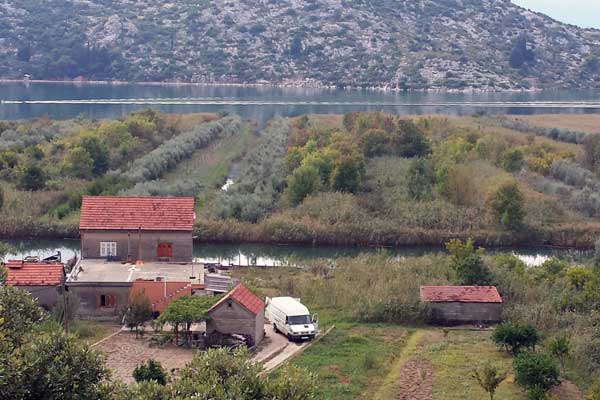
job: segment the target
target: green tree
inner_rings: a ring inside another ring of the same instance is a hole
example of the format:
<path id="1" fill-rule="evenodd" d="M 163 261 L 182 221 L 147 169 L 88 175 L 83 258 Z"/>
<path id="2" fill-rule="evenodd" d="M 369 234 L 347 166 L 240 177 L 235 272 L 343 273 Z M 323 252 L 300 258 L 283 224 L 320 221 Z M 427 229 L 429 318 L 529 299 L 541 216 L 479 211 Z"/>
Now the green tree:
<path id="1" fill-rule="evenodd" d="M 533 64 L 535 60 L 535 53 L 529 49 L 528 44 L 528 39 L 526 35 L 520 35 L 517 39 L 511 52 L 509 61 L 512 68 L 518 69 L 522 67 L 527 64 Z"/>
<path id="2" fill-rule="evenodd" d="M 191 328 L 192 324 L 202 322 L 208 320 L 208 311 L 217 300 L 213 297 L 203 296 L 182 296 L 169 304 L 164 312 L 159 318 L 160 322 L 166 322 L 171 324 L 174 328 L 176 339 L 178 343 L 179 327 L 184 328 L 184 337 L 185 341 L 189 346 L 191 339 Z"/>
<path id="3" fill-rule="evenodd" d="M 503 322 L 496 327 L 492 335 L 492 339 L 495 343 L 511 353 L 516 354 L 520 353 L 522 349 L 533 349 L 539 341 L 540 339 L 536 329 L 533 326 L 529 325 L 516 324 L 511 322 Z"/>
<path id="4" fill-rule="evenodd" d="M 139 332 L 139 327 L 152 318 L 152 309 L 150 301 L 144 292 L 137 292 L 133 297 L 127 307 L 123 311 L 123 317 L 122 319 L 127 327 L 131 329 L 135 329 L 136 334 L 136 338 L 138 338 Z"/>
<path id="5" fill-rule="evenodd" d="M 514 173 L 520 171 L 523 167 L 525 162 L 524 158 L 523 151 L 519 149 L 510 149 L 504 153 L 502 158 L 501 163 L 502 168 L 508 172 Z"/>
<path id="6" fill-rule="evenodd" d="M 559 369 L 557 361 L 549 354 L 545 353 L 540 353 L 532 351 L 522 351 L 514 358 L 515 379 L 518 384 L 529 390 L 540 388 L 546 391 L 559 384 Z"/>
<path id="7" fill-rule="evenodd" d="M 63 163 L 63 170 L 71 176 L 81 178 L 89 178 L 92 176 L 94 167 L 94 162 L 91 156 L 87 150 L 79 146 L 75 146 L 70 149 L 65 156 Z"/>
<path id="8" fill-rule="evenodd" d="M 22 376 L 27 377 L 23 383 L 25 385 L 28 399 L 52 400 L 57 399 L 71 400 L 86 399 L 98 399 L 100 383 L 109 376 L 101 355 L 80 342 L 74 337 L 65 335 L 59 332 L 55 332 L 50 334 L 38 335 L 18 352 L 18 356 L 23 367 Z"/>
<path id="9" fill-rule="evenodd" d="M 509 181 L 500 185 L 498 189 L 490 196 L 488 200 L 493 214 L 497 222 L 507 229 L 514 230 L 518 230 L 522 228 L 525 216 L 524 205 L 524 199 L 518 185 L 515 181 Z"/>
<path id="10" fill-rule="evenodd" d="M 321 187 L 321 179 L 318 170 L 312 166 L 301 166 L 293 172 L 288 181 L 288 185 L 285 191 L 287 197 L 292 205 L 300 204 L 305 198 L 311 194 L 316 193 Z"/>
<path id="11" fill-rule="evenodd" d="M 98 137 L 89 135 L 83 137 L 80 141 L 79 146 L 83 149 L 87 151 L 92 161 L 92 167 L 91 171 L 94 176 L 101 176 L 109 169 L 109 150 L 107 146 L 101 142 Z"/>
<path id="12" fill-rule="evenodd" d="M 18 347 L 23 343 L 34 326 L 44 318 L 44 314 L 29 293 L 12 286 L 4 286 L 0 288 L 0 318 L 2 318 L 0 325 L 0 329 L 4 334 L 5 338 L 14 346 Z"/>
<path id="13" fill-rule="evenodd" d="M 18 187 L 23 190 L 37 191 L 45 188 L 46 184 L 46 175 L 44 171 L 40 166 L 34 164 L 30 165 L 23 170 L 19 176 Z"/>
<path id="14" fill-rule="evenodd" d="M 479 385 L 483 389 L 489 394 L 490 400 L 494 400 L 494 396 L 497 389 L 500 384 L 506 379 L 507 375 L 504 371 L 504 373 L 499 372 L 497 368 L 488 363 L 480 370 L 474 371 L 473 376 Z"/>
<path id="15" fill-rule="evenodd" d="M 363 170 L 362 160 L 358 160 L 356 157 L 348 156 L 343 156 L 335 162 L 336 164 L 331 176 L 331 186 L 333 190 L 343 192 L 356 193 L 360 188 L 362 181 L 362 168 Z"/>
<path id="16" fill-rule="evenodd" d="M 0 211 L 2 210 L 4 203 L 4 190 L 0 185 Z"/>
<path id="17" fill-rule="evenodd" d="M 435 180 L 435 176 L 432 169 L 428 165 L 427 161 L 421 158 L 416 158 L 411 163 L 407 172 L 407 177 L 408 193 L 411 199 L 418 201 L 422 201 L 431 199 Z"/>
<path id="18" fill-rule="evenodd" d="M 565 363 L 566 359 L 569 355 L 571 350 L 570 338 L 565 334 L 553 338 L 548 345 L 548 351 L 559 360 L 561 368 L 564 374 L 565 368 Z"/>
<path id="19" fill-rule="evenodd" d="M 361 145 L 364 155 L 369 158 L 380 156 L 387 154 L 390 150 L 390 135 L 382 129 L 370 129 L 365 132 L 361 138 Z"/>
<path id="20" fill-rule="evenodd" d="M 268 393 L 267 397 L 272 399 L 299 400 L 305 400 L 316 399 L 317 384 L 315 376 L 306 370 L 288 365 L 282 368 L 279 372 L 277 377 L 268 381 L 266 392 Z"/>
<path id="21" fill-rule="evenodd" d="M 473 240 L 470 239 L 465 242 L 458 240 L 452 240 L 445 245 L 450 254 L 452 262 L 451 264 L 457 275 L 458 282 L 462 285 L 486 285 L 490 283 L 491 279 L 491 273 L 489 269 L 484 263 L 482 258 L 484 251 L 482 248 L 475 250 Z"/>
<path id="22" fill-rule="evenodd" d="M 146 362 L 140 364 L 133 370 L 133 377 L 137 383 L 148 381 L 154 381 L 161 385 L 166 385 L 167 381 L 167 375 L 164 369 L 160 363 L 153 359 L 151 359 Z"/>
<path id="23" fill-rule="evenodd" d="M 395 154 L 401 157 L 411 158 L 416 157 L 425 157 L 431 153 L 431 143 L 415 123 L 409 120 L 404 120 L 402 119 L 398 121 L 398 129 L 395 135 L 393 135 L 391 141 Z"/>

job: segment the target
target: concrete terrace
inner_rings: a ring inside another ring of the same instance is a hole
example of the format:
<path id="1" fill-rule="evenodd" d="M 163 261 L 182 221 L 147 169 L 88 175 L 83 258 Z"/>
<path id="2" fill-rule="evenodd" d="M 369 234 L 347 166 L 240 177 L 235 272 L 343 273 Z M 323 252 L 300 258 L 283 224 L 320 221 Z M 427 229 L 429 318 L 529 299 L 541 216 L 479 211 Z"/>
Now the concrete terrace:
<path id="1" fill-rule="evenodd" d="M 129 283 L 138 280 L 154 280 L 160 278 L 169 282 L 189 282 L 193 284 L 200 284 L 204 283 L 204 268 L 202 264 L 194 263 L 148 262 L 138 265 L 130 263 L 114 262 L 107 261 L 104 259 L 83 259 L 74 268 L 71 274 L 67 275 L 67 282 L 72 283 Z"/>

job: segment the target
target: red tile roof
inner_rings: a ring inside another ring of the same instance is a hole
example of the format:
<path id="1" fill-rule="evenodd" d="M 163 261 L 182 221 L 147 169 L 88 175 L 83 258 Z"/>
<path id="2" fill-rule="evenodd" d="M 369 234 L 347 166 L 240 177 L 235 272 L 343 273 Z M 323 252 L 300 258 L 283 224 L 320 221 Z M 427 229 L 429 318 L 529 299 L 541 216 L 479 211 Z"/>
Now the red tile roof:
<path id="1" fill-rule="evenodd" d="M 133 282 L 129 295 L 130 301 L 137 293 L 142 293 L 147 297 L 151 304 L 153 312 L 154 311 L 162 313 L 172 301 L 185 295 L 190 296 L 192 295 L 192 284 L 189 282 L 172 282 L 170 281 L 164 282 L 137 280 Z M 165 295 L 165 288 L 166 290 L 166 298 Z"/>
<path id="2" fill-rule="evenodd" d="M 83 196 L 80 221 L 80 230 L 138 230 L 141 226 L 143 230 L 166 231 L 191 231 L 195 222 L 194 201 L 193 197 L 127 197 L 105 196 Z"/>
<path id="3" fill-rule="evenodd" d="M 59 285 L 63 282 L 64 274 L 63 264 L 59 263 L 55 263 L 33 262 L 27 263 L 20 260 L 11 260 L 6 263 L 7 275 L 7 284 L 13 286 L 54 286 Z"/>
<path id="4" fill-rule="evenodd" d="M 265 308 L 265 303 L 258 297 L 251 292 L 244 286 L 241 284 L 239 284 L 214 305 L 209 311 L 210 312 L 215 309 L 221 304 L 228 299 L 233 299 L 253 314 L 257 315 Z"/>
<path id="5" fill-rule="evenodd" d="M 502 303 L 502 299 L 495 286 L 422 286 L 420 289 L 420 296 L 423 301 L 430 302 L 456 302 L 479 303 Z"/>

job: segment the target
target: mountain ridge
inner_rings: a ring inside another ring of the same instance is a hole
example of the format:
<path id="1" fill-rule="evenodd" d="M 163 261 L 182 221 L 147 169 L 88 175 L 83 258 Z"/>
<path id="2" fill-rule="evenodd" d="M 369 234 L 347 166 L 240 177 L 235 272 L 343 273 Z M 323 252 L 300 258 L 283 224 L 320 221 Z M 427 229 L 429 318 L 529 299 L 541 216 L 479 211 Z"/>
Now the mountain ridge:
<path id="1" fill-rule="evenodd" d="M 356 1 L 334 0 L 229 0 L 221 2 L 209 0 L 84 0 L 80 1 L 58 0 L 7 0 L 0 4 L 0 78 L 18 79 L 27 74 L 36 79 L 72 79 L 78 77 L 95 80 L 153 81 L 252 84 L 286 84 L 314 86 L 369 87 L 405 90 L 514 90 L 556 88 L 600 88 L 600 31 L 561 23 L 545 15 L 524 9 L 506 0 L 431 0 L 409 1 L 387 0 Z"/>

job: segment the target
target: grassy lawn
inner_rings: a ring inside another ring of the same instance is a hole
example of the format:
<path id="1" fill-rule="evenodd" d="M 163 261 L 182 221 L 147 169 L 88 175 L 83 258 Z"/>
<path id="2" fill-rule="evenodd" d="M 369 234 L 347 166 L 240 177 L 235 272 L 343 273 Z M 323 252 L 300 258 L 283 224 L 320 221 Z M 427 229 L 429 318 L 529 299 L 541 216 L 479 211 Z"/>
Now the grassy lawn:
<path id="1" fill-rule="evenodd" d="M 496 394 L 496 398 L 508 400 L 526 399 L 525 395 L 514 382 L 514 375 L 512 369 L 512 358 L 505 354 L 499 352 L 491 340 L 489 332 L 470 331 L 450 331 L 447 337 L 442 338 L 440 342 L 429 344 L 425 349 L 425 356 L 433 363 L 435 371 L 434 375 L 433 394 L 433 399 L 481 399 L 486 398 L 486 394 L 477 384 L 471 376 L 473 370 L 482 367 L 487 361 L 497 366 L 503 371 L 508 371 L 509 376 L 506 381 L 501 384 Z"/>
<path id="2" fill-rule="evenodd" d="M 398 326 L 375 324 L 336 323 L 336 327 L 325 337 L 292 361 L 293 365 L 305 368 L 317 374 L 317 380 L 320 393 L 323 399 L 350 399 L 365 398 L 362 394 L 374 391 L 379 384 L 402 350 L 407 336 L 407 330 Z"/>
<path id="3" fill-rule="evenodd" d="M 70 326 L 70 332 L 76 335 L 83 341 L 91 345 L 99 341 L 120 329 L 122 327 L 116 325 L 113 323 L 103 323 L 99 322 L 78 320 L 79 321 L 73 321 Z"/>

